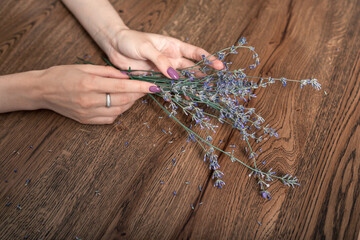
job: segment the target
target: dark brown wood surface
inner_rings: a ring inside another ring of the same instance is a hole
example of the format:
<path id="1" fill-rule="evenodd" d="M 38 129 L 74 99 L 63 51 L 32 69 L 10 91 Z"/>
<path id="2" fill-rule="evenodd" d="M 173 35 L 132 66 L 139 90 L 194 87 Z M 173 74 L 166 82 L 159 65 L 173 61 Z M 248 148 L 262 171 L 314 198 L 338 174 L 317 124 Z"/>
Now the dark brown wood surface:
<path id="1" fill-rule="evenodd" d="M 258 160 L 280 172 L 290 172 L 300 179 L 301 187 L 292 189 L 275 182 L 270 189 L 273 199 L 268 201 L 260 197 L 256 180 L 248 177 L 249 171 L 221 154 L 219 162 L 225 175 L 226 186 L 222 190 L 214 188 L 211 173 L 202 159 L 203 153 L 197 145 L 186 143 L 186 133 L 153 102 L 146 104 L 139 101 L 113 124 L 104 126 L 82 125 L 48 110 L 0 114 L 0 239 L 22 239 L 29 235 L 28 239 L 110 239 L 358 239 L 360 226 L 360 130 L 359 125 L 360 73 L 360 2 L 356 0 L 304 0 L 298 1 L 280 0 L 258 1 L 246 0 L 170 1 L 166 0 L 118 1 L 112 0 L 113 5 L 130 28 L 169 35 L 202 47 L 212 52 L 234 44 L 243 35 L 251 45 L 255 46 L 262 62 L 253 75 L 299 79 L 317 77 L 324 88 L 319 92 L 309 87 L 300 90 L 299 85 L 291 84 L 284 88 L 279 84 L 255 91 L 258 97 L 250 102 L 249 106 L 256 107 L 269 124 L 278 130 L 280 137 L 252 146 L 263 151 Z M 35 69 L 42 69 L 55 65 L 75 63 L 77 56 L 90 55 L 93 62 L 102 64 L 101 51 L 62 3 L 55 0 L 1 0 L 0 5 L 0 75 Z M 229 144 L 236 144 L 237 156 L 247 162 L 239 132 L 221 125 L 214 142 L 223 141 L 222 148 L 229 150 Z M 241 67 L 248 59 L 248 55 L 240 54 L 230 59 L 235 67 Z M 173 135 L 163 134 L 162 129 L 170 129 Z M 32 179 L 26 187 L 25 179 Z M 171 160 L 176 157 L 176 166 Z"/>

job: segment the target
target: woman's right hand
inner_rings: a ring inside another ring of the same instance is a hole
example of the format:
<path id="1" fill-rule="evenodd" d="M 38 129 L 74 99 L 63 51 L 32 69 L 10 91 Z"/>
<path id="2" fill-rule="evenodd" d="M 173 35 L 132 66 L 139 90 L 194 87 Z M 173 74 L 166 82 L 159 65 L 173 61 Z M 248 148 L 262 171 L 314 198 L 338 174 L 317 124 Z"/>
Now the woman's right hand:
<path id="1" fill-rule="evenodd" d="M 135 101 L 148 93 L 161 91 L 156 85 L 147 82 L 132 80 L 125 74 L 112 67 L 106 66 L 84 65 L 65 65 L 52 67 L 43 71 L 39 79 L 41 99 L 40 108 L 50 109 L 60 114 L 85 124 L 108 124 L 113 123 L 117 116 L 131 107 Z M 111 108 L 106 108 L 106 93 L 110 93 L 111 101 Z"/>

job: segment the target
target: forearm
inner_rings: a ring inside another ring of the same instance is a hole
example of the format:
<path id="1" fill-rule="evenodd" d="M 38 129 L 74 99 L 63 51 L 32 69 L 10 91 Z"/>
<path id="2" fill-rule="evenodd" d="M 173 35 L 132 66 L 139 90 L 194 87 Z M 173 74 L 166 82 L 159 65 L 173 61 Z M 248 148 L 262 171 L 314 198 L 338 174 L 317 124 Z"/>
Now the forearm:
<path id="1" fill-rule="evenodd" d="M 39 81 L 41 73 L 41 71 L 30 71 L 26 72 L 8 75 L 0 76 L 0 113 L 22 110 L 33 110 L 41 108 L 41 93 Z"/>
<path id="2" fill-rule="evenodd" d="M 74 15 L 91 36 L 104 51 L 108 52 L 109 43 L 115 34 L 123 29 L 128 29 L 116 11 L 108 0 L 62 0 L 62 1 Z"/>

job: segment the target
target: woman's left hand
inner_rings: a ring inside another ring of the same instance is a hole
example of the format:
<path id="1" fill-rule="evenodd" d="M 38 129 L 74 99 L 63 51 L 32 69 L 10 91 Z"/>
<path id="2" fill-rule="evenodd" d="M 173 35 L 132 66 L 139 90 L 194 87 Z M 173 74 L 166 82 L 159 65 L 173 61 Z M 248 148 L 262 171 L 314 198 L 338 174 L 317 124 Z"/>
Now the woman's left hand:
<path id="1" fill-rule="evenodd" d="M 127 69 L 130 67 L 135 70 L 152 70 L 159 71 L 169 78 L 178 79 L 180 75 L 174 70 L 193 66 L 195 63 L 189 59 L 192 59 L 198 61 L 202 60 L 202 55 L 208 56 L 211 54 L 203 49 L 171 37 L 150 33 L 146 33 L 128 29 L 122 29 L 111 39 L 109 44 L 105 51 L 113 64 L 122 69 Z M 222 62 L 212 55 L 208 60 L 212 62 L 211 66 L 215 69 L 219 70 L 224 67 Z"/>
<path id="2" fill-rule="evenodd" d="M 204 54 L 206 58 L 211 55 L 203 49 L 181 41 L 171 37 L 150 33 L 141 32 L 129 29 L 124 23 L 116 11 L 108 0 L 87 1 L 85 5 L 83 0 L 62 0 L 67 7 L 68 7 L 110 59 L 113 64 L 124 70 L 130 67 L 135 70 L 149 70 L 153 69 L 161 72 L 169 78 L 177 79 L 179 76 L 175 69 L 179 69 L 193 66 L 195 64 L 190 60 L 201 61 Z M 208 60 L 212 62 L 212 67 L 219 70 L 224 67 L 221 61 L 212 56 Z"/>

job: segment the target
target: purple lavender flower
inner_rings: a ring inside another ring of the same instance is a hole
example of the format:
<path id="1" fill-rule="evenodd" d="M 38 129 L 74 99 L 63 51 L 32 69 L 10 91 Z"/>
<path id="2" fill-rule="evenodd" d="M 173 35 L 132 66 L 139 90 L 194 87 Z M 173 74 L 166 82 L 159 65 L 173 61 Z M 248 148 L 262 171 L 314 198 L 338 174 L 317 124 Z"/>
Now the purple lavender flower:
<path id="1" fill-rule="evenodd" d="M 261 196 L 266 199 L 270 200 L 271 198 L 270 193 L 267 191 L 264 190 L 260 192 Z"/>
<path id="2" fill-rule="evenodd" d="M 220 179 L 217 179 L 215 182 L 214 187 L 217 187 L 221 189 L 223 186 L 224 184 L 225 186 L 225 182 Z"/>
<path id="3" fill-rule="evenodd" d="M 218 179 L 219 178 L 223 178 L 221 177 L 225 174 L 219 170 L 216 170 L 213 172 L 212 179 L 217 178 Z"/>
<path id="4" fill-rule="evenodd" d="M 257 157 L 258 155 L 254 152 L 252 152 L 251 154 L 250 152 L 249 159 L 253 159 Z"/>
<path id="5" fill-rule="evenodd" d="M 225 53 L 223 52 L 219 52 L 218 55 L 218 59 L 221 61 L 223 61 L 225 56 Z"/>
<path id="6" fill-rule="evenodd" d="M 245 37 L 241 37 L 239 41 L 238 42 L 239 46 L 241 46 L 247 43 L 246 40 L 246 38 Z"/>
<path id="7" fill-rule="evenodd" d="M 217 159 L 213 159 L 215 160 L 211 160 L 209 165 L 209 169 L 215 170 L 219 168 L 220 168 L 220 166 L 217 161 Z"/>
<path id="8" fill-rule="evenodd" d="M 320 90 L 321 89 L 321 85 L 322 84 L 318 83 L 318 80 L 314 78 L 311 78 L 309 82 L 316 90 Z"/>
<path id="9" fill-rule="evenodd" d="M 211 142 L 213 139 L 209 134 L 206 138 L 206 141 Z"/>
<path id="10" fill-rule="evenodd" d="M 25 183 L 25 187 L 26 186 L 30 183 L 31 179 L 26 179 Z"/>

